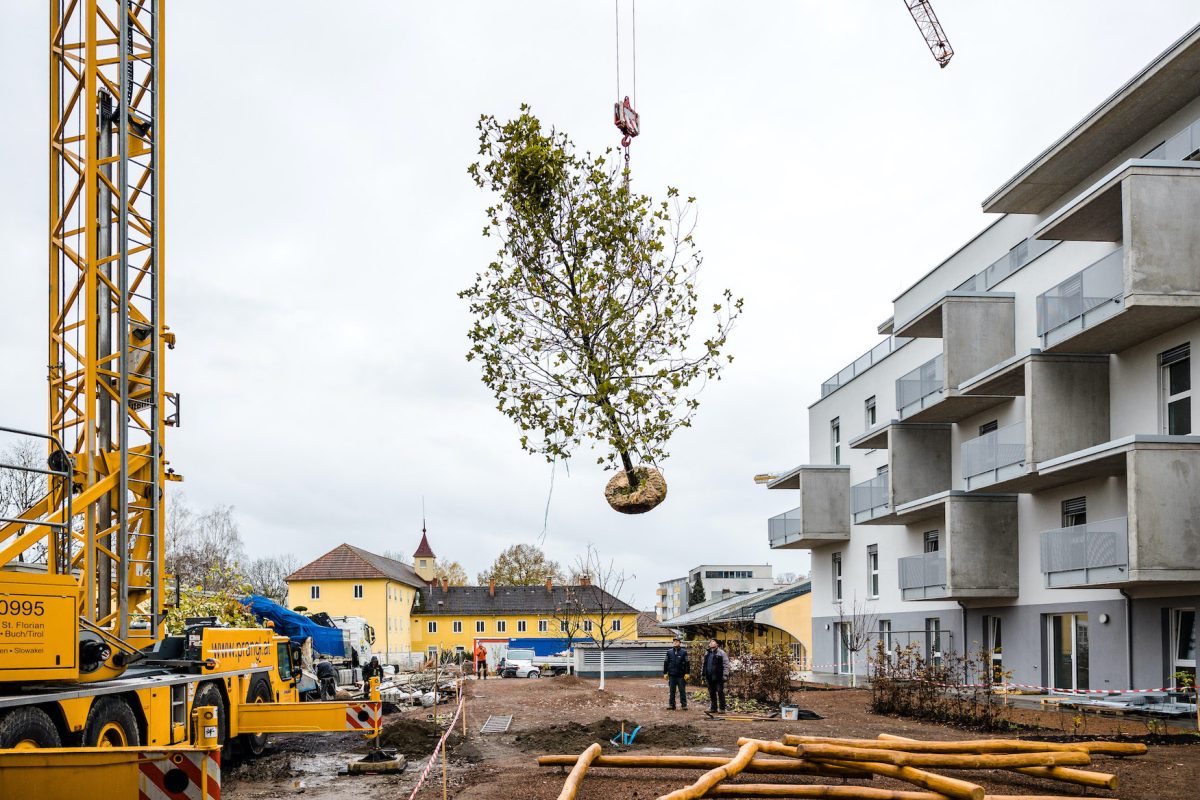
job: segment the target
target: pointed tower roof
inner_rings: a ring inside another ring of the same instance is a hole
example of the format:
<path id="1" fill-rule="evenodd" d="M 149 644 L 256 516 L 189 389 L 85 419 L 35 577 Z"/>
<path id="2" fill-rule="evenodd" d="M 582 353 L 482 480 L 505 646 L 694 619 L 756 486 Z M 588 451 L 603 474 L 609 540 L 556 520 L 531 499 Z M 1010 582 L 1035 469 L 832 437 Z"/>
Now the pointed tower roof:
<path id="1" fill-rule="evenodd" d="M 436 558 L 436 557 L 429 544 L 427 538 L 427 533 L 423 525 L 422 532 L 422 537 L 419 545 L 413 556 L 416 558 Z"/>

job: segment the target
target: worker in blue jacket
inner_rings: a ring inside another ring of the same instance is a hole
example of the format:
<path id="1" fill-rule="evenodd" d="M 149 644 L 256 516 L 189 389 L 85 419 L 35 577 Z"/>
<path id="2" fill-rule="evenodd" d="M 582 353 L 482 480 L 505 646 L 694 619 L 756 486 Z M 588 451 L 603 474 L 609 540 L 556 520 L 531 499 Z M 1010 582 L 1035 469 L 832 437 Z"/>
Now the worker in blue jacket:
<path id="1" fill-rule="evenodd" d="M 667 652 L 664 662 L 664 678 L 668 680 L 669 688 L 669 703 L 668 708 L 674 710 L 676 706 L 676 690 L 678 692 L 682 709 L 687 710 L 687 701 L 686 682 L 689 677 L 689 667 L 688 652 L 682 647 L 680 638 L 673 638 L 672 646 Z"/>

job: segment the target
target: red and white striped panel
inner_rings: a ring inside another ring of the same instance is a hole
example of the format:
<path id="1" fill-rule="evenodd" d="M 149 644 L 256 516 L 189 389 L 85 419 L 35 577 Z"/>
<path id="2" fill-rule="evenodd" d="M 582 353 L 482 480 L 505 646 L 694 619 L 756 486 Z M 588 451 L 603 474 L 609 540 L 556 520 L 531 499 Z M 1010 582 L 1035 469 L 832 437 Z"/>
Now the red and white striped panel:
<path id="1" fill-rule="evenodd" d="M 381 711 L 381 703 L 371 702 L 367 703 L 348 704 L 346 708 L 346 730 L 373 730 L 379 726 Z"/>
<path id="2" fill-rule="evenodd" d="M 221 790 L 220 750 L 213 751 L 173 752 L 168 755 L 161 752 L 146 752 L 139 764 L 139 800 L 220 800 Z M 202 794 L 202 782 L 206 788 Z M 206 784 L 201 778 L 206 776 Z"/>

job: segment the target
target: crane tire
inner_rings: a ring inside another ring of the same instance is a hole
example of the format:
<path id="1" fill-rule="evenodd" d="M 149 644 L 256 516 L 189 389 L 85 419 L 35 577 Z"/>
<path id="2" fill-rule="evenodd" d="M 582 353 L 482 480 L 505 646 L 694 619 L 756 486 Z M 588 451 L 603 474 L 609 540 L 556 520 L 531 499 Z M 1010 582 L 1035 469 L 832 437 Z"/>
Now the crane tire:
<path id="1" fill-rule="evenodd" d="M 217 709 L 218 744 L 224 749 L 227 737 L 228 717 L 227 706 L 223 695 L 215 683 L 208 682 L 198 685 L 192 704 L 192 709 L 210 705 Z M 190 727 L 192 743 L 196 742 L 200 736 L 197 730 L 193 719 Z"/>
<path id="2" fill-rule="evenodd" d="M 140 746 L 140 733 L 136 717 L 132 709 L 123 698 L 111 695 L 97 697 L 89 710 L 83 733 L 82 747 L 117 747 Z"/>
<path id="3" fill-rule="evenodd" d="M 244 754 L 252 756 L 260 756 L 265 750 L 269 741 L 269 734 L 255 734 L 248 733 L 239 735 L 238 740 L 239 747 Z M 247 703 L 270 703 L 273 699 L 269 681 L 264 677 L 260 675 L 254 678 L 247 694 Z"/>
<path id="4" fill-rule="evenodd" d="M 40 708 L 30 706 L 15 709 L 0 719 L 0 748 L 13 748 L 24 749 L 61 747 L 61 740 L 58 730 L 50 716 Z"/>

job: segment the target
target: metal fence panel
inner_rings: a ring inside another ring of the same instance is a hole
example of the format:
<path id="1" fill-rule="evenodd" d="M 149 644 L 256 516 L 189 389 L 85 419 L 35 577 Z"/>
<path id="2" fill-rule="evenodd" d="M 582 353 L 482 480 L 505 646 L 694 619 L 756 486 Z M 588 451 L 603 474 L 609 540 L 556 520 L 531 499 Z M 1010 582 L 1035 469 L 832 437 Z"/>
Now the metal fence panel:
<path id="1" fill-rule="evenodd" d="M 1092 309 L 1124 296 L 1124 272 L 1123 268 L 1124 248 L 1121 247 L 1037 297 L 1037 334 L 1042 335 L 1084 315 Z"/>

